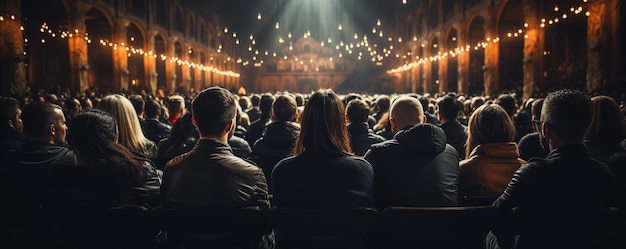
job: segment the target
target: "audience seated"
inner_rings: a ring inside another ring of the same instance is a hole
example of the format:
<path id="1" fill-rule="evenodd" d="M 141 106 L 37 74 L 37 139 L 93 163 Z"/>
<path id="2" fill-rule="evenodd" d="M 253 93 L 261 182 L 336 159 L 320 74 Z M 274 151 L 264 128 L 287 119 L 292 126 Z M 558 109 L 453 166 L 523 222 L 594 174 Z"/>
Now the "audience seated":
<path id="1" fill-rule="evenodd" d="M 250 124 L 250 126 L 245 135 L 245 139 L 248 143 L 248 144 L 253 146 L 257 139 L 258 139 L 262 136 L 266 126 L 268 124 L 271 122 L 272 110 L 272 106 L 275 99 L 272 94 L 266 93 L 260 97 L 259 109 L 262 115 L 255 121 Z"/>
<path id="2" fill-rule="evenodd" d="M 119 94 L 111 94 L 101 99 L 96 108 L 109 113 L 115 120 L 118 127 L 118 142 L 122 145 L 137 153 L 141 154 L 150 159 L 156 158 L 157 152 L 157 148 L 156 144 L 144 136 L 138 117 L 130 101 L 125 97 Z"/>
<path id="3" fill-rule="evenodd" d="M 591 98 L 593 106 L 593 118 L 591 126 L 586 135 L 585 144 L 591 153 L 592 157 L 607 164 L 612 170 L 616 177 L 618 186 L 618 199 L 620 207 L 626 207 L 626 150 L 622 147 L 621 143 L 626 137 L 626 125 L 623 118 L 616 101 L 612 98 L 608 96 L 596 96 Z"/>
<path id="4" fill-rule="evenodd" d="M 159 120 L 159 118 L 161 115 L 161 107 L 160 103 L 155 100 L 149 100 L 145 102 L 144 114 L 145 112 L 145 118 L 141 126 L 143 132 L 146 138 L 150 139 L 153 142 L 158 145 L 160 141 L 168 136 L 170 132 L 172 127 L 168 124 Z"/>
<path id="5" fill-rule="evenodd" d="M 391 125 L 389 121 L 389 112 L 385 112 L 381 117 L 381 118 L 373 128 L 374 133 L 381 136 L 387 140 L 392 139 L 394 135 L 391 129 Z"/>
<path id="6" fill-rule="evenodd" d="M 248 115 L 250 120 L 250 124 L 251 124 L 256 121 L 261 117 L 261 112 L 259 108 L 260 100 L 261 96 L 257 94 L 253 94 L 250 96 L 250 100 L 251 106 L 246 112 Z"/>
<path id="7" fill-rule="evenodd" d="M 71 202 L 83 205 L 90 204 L 104 206 L 110 206 L 126 204 L 153 206 L 160 204 L 160 189 L 162 172 L 156 169 L 152 162 L 143 156 L 131 151 L 126 147 L 119 144 L 116 141 L 118 131 L 117 126 L 112 116 L 106 112 L 96 109 L 91 109 L 76 114 L 68 123 L 69 130 L 67 138 L 69 146 L 76 154 L 77 165 L 79 169 L 79 179 L 75 179 L 75 187 L 89 190 L 90 194 L 79 197 Z"/>
<path id="8" fill-rule="evenodd" d="M 167 107 L 169 115 L 169 116 L 167 120 L 172 126 L 176 123 L 178 119 L 184 115 L 186 109 L 185 100 L 183 96 L 179 95 L 172 95 L 174 96 L 170 96 L 167 100 Z"/>
<path id="9" fill-rule="evenodd" d="M 533 157 L 544 158 L 549 154 L 549 148 L 542 146 L 542 142 L 539 140 L 543 139 L 540 134 L 540 122 L 538 122 L 540 119 L 541 111 L 543 104 L 544 98 L 533 100 L 531 112 L 533 123 L 534 132 L 526 134 L 525 136 L 521 138 L 518 144 L 519 154 L 520 152 L 520 158 L 527 161 Z"/>
<path id="10" fill-rule="evenodd" d="M 11 151 L 15 150 L 22 146 L 24 142 L 23 133 L 23 125 L 21 117 L 22 113 L 19 103 L 15 98 L 7 97 L 0 97 L 0 117 L 2 121 L 0 125 L 0 155 L 2 158 L 6 158 L 7 154 Z"/>
<path id="11" fill-rule="evenodd" d="M 192 119 L 200 134 L 200 138 L 190 152 L 176 157 L 168 162 L 164 170 L 163 181 L 161 188 L 163 203 L 166 207 L 178 209 L 212 207 L 234 207 L 257 206 L 265 209 L 269 208 L 268 190 L 265 177 L 262 170 L 249 161 L 235 156 L 227 143 L 236 125 L 236 101 L 234 95 L 227 90 L 219 87 L 210 87 L 200 92 L 194 99 L 192 103 Z M 259 244 L 267 238 L 258 238 Z M 202 234 L 196 237 L 202 238 Z"/>
<path id="12" fill-rule="evenodd" d="M 493 197 L 494 199 L 501 195 L 510 181 L 514 173 L 525 161 L 519 158 L 517 145 L 514 141 L 515 128 L 512 121 L 506 111 L 498 105 L 488 105 L 486 104 L 476 109 L 469 119 L 469 133 L 466 152 L 467 154 L 467 159 L 460 162 L 459 192 L 462 197 Z"/>
<path id="13" fill-rule="evenodd" d="M 296 142 L 293 156 L 284 159 L 277 163 L 272 173 L 273 195 L 273 204 L 280 207 L 313 208 L 326 208 L 371 206 L 373 202 L 373 173 L 372 166 L 362 158 L 355 157 L 350 147 L 346 125 L 344 105 L 337 95 L 332 90 L 322 89 L 312 95 L 306 104 L 302 115 L 301 130 Z"/>
<path id="14" fill-rule="evenodd" d="M 272 107 L 273 119 L 266 127 L 262 137 L 258 139 L 252 148 L 249 158 L 257 164 L 264 172 L 271 192 L 272 189 L 271 184 L 271 174 L 274 167 L 279 161 L 291 155 L 297 138 L 300 132 L 300 124 L 293 122 L 298 118 L 296 102 L 290 95 L 281 95 L 275 99 Z"/>
<path id="15" fill-rule="evenodd" d="M 593 112 L 591 100 L 583 92 L 566 89 L 550 93 L 545 99 L 541 114 L 541 134 L 547 142 L 551 152 L 545 159 L 533 158 L 518 170 L 504 192 L 493 204 L 498 210 L 497 224 L 487 238 L 488 248 L 554 248 L 561 243 L 573 244 L 587 249 L 594 246 L 584 244 L 585 237 L 575 238 L 579 241 L 563 241 L 557 236 L 566 231 L 551 231 L 554 236 L 546 237 L 520 236 L 516 239 L 512 229 L 511 212 L 515 207 L 552 209 L 576 207 L 577 208 L 597 208 L 608 207 L 615 203 L 615 178 L 607 165 L 593 158 L 584 144 L 585 134 L 591 123 Z"/>
<path id="16" fill-rule="evenodd" d="M 367 123 L 369 117 L 369 109 L 366 102 L 360 99 L 355 99 L 348 102 L 346 109 L 346 115 L 348 123 L 347 128 L 352 149 L 357 156 L 363 156 L 372 144 L 382 142 L 386 139 L 379 135 L 374 134 Z"/>
<path id="17" fill-rule="evenodd" d="M 73 172 L 76 160 L 74 152 L 65 146 L 67 129 L 65 116 L 60 106 L 47 102 L 33 102 L 25 107 L 21 116 L 23 123 L 23 131 L 26 139 L 24 144 L 18 149 L 11 153 L 7 161 L 3 183 L 9 188 L 2 190 L 8 192 L 8 203 L 23 205 L 36 205 L 56 203 L 62 194 L 58 190 L 64 187 L 72 177 L 67 174 Z"/>
<path id="18" fill-rule="evenodd" d="M 466 155 L 465 150 L 465 146 L 468 136 L 467 131 L 467 127 L 461 124 L 457 119 L 459 112 L 459 106 L 455 98 L 448 96 L 442 98 L 437 101 L 437 105 L 439 110 L 438 114 L 438 118 L 441 122 L 439 126 L 445 132 L 447 139 L 447 143 L 453 146 L 457 151 L 461 160 L 465 159 Z"/>
<path id="19" fill-rule="evenodd" d="M 373 145 L 364 157 L 374 168 L 375 203 L 376 207 L 402 206 L 455 206 L 459 203 L 457 197 L 458 191 L 459 157 L 455 149 L 446 143 L 446 137 L 444 131 L 437 126 L 426 122 L 426 118 L 421 104 L 416 98 L 409 96 L 403 96 L 393 101 L 389 111 L 391 127 L 395 135 L 393 139 Z"/>

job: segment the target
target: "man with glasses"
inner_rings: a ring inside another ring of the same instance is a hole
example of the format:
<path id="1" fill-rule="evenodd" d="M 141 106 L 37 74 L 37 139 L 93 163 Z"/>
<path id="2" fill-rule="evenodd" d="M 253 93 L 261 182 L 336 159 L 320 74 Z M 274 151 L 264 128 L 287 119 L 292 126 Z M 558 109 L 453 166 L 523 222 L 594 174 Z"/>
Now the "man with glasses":
<path id="1" fill-rule="evenodd" d="M 551 93 L 545 98 L 540 117 L 540 135 L 544 144 L 551 151 L 546 158 L 533 158 L 516 172 L 505 191 L 493 204 L 498 210 L 497 224 L 487 238 L 490 248 L 529 248 L 557 248 L 553 246 L 573 245 L 577 248 L 605 248 L 594 244 L 588 246 L 590 235 L 576 236 L 576 230 L 557 224 L 562 229 L 548 230 L 550 223 L 539 218 L 537 224 L 532 224 L 537 230 L 530 234 L 521 234 L 516 238 L 511 229 L 517 228 L 510 215 L 514 208 L 523 208 L 527 210 L 544 210 L 580 208 L 592 210 L 596 208 L 611 207 L 615 197 L 615 179 L 607 165 L 592 158 L 584 143 L 585 134 L 591 123 L 593 110 L 590 98 L 581 92 L 567 89 Z M 584 219 L 585 217 L 576 216 L 568 218 L 575 219 Z M 494 239 L 493 234 L 497 237 L 497 245 Z"/>

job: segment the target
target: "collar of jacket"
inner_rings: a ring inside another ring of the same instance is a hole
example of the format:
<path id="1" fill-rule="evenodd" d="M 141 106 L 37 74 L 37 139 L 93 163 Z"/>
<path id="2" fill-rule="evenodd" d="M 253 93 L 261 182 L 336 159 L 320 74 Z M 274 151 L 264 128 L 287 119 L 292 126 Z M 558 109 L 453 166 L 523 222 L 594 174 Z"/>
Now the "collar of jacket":
<path id="1" fill-rule="evenodd" d="M 369 133 L 369 126 L 367 123 L 363 122 L 359 122 L 357 123 L 349 123 L 347 126 L 348 132 L 352 134 L 358 134 L 365 133 Z"/>
<path id="2" fill-rule="evenodd" d="M 520 157 L 519 153 L 518 148 L 516 143 L 512 142 L 506 142 L 502 143 L 495 143 L 481 144 L 475 147 L 470 154 L 470 158 L 474 156 L 482 155 L 493 158 L 512 159 L 516 159 Z"/>
<path id="3" fill-rule="evenodd" d="M 232 154 L 232 149 L 229 144 L 221 141 L 210 139 L 204 138 L 202 138 L 198 140 L 196 144 L 192 150 L 207 151 L 207 150 L 212 151 L 227 151 Z"/>

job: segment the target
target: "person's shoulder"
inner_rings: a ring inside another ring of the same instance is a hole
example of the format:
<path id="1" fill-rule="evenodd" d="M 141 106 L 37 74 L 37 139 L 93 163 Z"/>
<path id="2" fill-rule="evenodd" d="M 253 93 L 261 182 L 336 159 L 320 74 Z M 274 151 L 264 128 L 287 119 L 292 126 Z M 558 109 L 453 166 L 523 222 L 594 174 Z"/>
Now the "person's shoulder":
<path id="1" fill-rule="evenodd" d="M 388 139 L 390 140 L 385 140 L 381 142 L 377 143 L 371 145 L 370 149 L 373 151 L 380 150 L 396 146 L 398 145 L 398 141 L 395 139 Z"/>

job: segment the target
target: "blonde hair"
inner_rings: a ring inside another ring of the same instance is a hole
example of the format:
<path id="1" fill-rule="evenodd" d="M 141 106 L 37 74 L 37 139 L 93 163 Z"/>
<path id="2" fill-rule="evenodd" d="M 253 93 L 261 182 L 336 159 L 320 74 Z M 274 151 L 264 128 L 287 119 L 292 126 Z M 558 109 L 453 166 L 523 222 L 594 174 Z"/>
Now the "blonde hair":
<path id="1" fill-rule="evenodd" d="M 108 112 L 115 119 L 118 129 L 118 143 L 125 146 L 131 150 L 148 156 L 148 152 L 143 150 L 150 142 L 144 135 L 138 117 L 131 102 L 124 96 L 117 94 L 111 94 L 101 99 L 97 107 L 99 109 Z"/>

